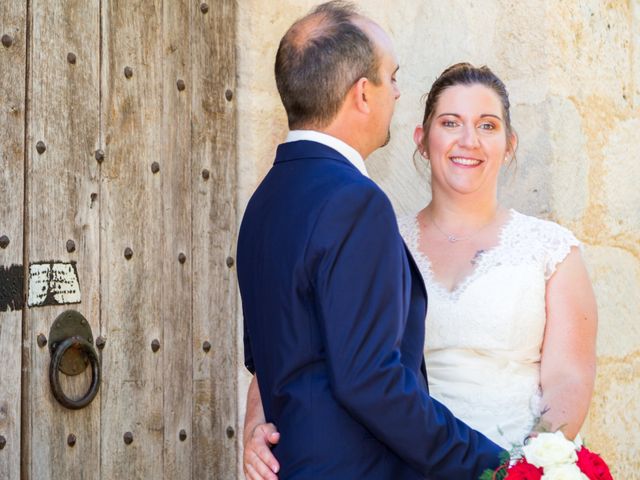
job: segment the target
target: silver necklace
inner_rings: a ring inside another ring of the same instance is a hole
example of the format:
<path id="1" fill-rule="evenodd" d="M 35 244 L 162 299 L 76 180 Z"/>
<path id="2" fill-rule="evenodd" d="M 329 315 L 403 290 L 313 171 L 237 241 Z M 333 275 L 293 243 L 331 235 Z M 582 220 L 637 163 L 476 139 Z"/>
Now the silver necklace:
<path id="1" fill-rule="evenodd" d="M 495 214 L 494 217 L 486 224 L 471 234 L 463 237 L 458 236 L 448 233 L 441 229 L 439 225 L 436 223 L 435 218 L 431 217 L 431 221 L 439 232 L 443 234 L 447 239 L 449 243 L 454 243 L 468 240 L 472 238 L 483 230 L 491 224 L 495 219 Z"/>

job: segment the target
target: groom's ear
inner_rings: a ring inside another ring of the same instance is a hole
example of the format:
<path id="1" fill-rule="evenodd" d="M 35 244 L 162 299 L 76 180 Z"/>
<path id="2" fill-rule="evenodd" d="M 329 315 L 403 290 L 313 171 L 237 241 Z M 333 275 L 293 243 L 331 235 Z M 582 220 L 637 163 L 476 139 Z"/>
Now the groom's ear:
<path id="1" fill-rule="evenodd" d="M 367 94 L 368 89 L 370 85 L 369 80 L 365 77 L 361 77 L 352 87 L 350 93 L 352 96 L 355 105 L 358 111 L 366 114 L 370 113 L 370 105 L 368 101 Z"/>

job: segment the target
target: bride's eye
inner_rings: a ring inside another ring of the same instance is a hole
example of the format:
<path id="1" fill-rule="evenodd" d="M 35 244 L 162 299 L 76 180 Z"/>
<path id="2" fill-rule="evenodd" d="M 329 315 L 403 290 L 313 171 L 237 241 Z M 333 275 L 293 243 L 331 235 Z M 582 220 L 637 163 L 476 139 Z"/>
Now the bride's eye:
<path id="1" fill-rule="evenodd" d="M 488 122 L 486 122 L 479 125 L 479 128 L 483 130 L 489 130 L 487 131 L 495 130 L 496 126 L 492 123 Z"/>
<path id="2" fill-rule="evenodd" d="M 457 122 L 456 122 L 452 120 L 443 120 L 442 124 L 444 127 L 451 128 L 455 127 L 458 125 Z"/>

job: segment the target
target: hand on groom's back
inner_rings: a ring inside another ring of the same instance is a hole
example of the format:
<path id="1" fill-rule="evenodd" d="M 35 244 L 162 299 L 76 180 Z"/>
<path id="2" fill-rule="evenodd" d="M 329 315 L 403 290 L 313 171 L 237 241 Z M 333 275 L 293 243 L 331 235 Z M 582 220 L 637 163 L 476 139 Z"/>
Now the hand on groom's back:
<path id="1" fill-rule="evenodd" d="M 245 431 L 243 461 L 244 472 L 247 479 L 254 480 L 278 480 L 276 474 L 279 470 L 279 465 L 271 451 L 270 446 L 277 444 L 281 436 L 273 423 L 256 425 L 250 432 Z"/>

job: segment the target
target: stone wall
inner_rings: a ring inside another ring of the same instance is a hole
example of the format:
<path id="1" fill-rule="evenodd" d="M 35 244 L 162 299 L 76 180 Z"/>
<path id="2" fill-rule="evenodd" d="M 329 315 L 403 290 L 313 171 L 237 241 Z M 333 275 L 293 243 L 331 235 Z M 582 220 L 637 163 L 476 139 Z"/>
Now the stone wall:
<path id="1" fill-rule="evenodd" d="M 507 169 L 501 182 L 501 199 L 505 205 L 566 225 L 584 244 L 584 250 L 599 306 L 598 369 L 595 393 L 583 435 L 589 447 L 601 453 L 614 468 L 614 478 L 633 478 L 640 465 L 640 313 L 640 0 L 573 0 L 562 2 L 547 0 L 461 0 L 442 2 L 434 0 L 361 0 L 361 10 L 382 25 L 393 39 L 400 62 L 399 85 L 402 93 L 394 118 L 391 143 L 367 160 L 369 172 L 390 197 L 399 215 L 419 210 L 429 200 L 429 189 L 425 173 L 417 174 L 413 158 L 412 128 L 421 120 L 421 98 L 437 75 L 448 65 L 460 61 L 489 65 L 506 83 L 512 100 L 512 119 L 520 139 L 516 168 Z M 271 1 L 241 0 L 238 15 L 239 198 L 240 212 L 272 163 L 275 147 L 287 134 L 286 122 L 273 79 L 273 60 L 280 37 L 293 21 L 317 2 L 306 0 Z M 245 410 L 245 388 L 240 388 L 239 411 Z M 239 367 L 240 385 L 246 387 L 249 376 Z"/>

